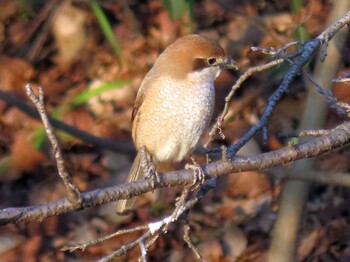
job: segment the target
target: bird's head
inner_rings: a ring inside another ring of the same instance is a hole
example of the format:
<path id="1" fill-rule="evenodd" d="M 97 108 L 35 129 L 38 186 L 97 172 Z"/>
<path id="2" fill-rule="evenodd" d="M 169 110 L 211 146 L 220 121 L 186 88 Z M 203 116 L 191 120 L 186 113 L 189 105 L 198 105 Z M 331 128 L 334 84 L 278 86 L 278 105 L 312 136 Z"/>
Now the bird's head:
<path id="1" fill-rule="evenodd" d="M 159 76 L 163 76 L 165 75 L 176 80 L 187 80 L 191 82 L 213 82 L 217 77 L 222 69 L 238 69 L 237 65 L 233 59 L 225 55 L 225 53 L 222 47 L 214 41 L 208 38 L 198 35 L 187 35 L 177 40 L 165 49 L 163 53 L 159 56 L 151 71 Z"/>

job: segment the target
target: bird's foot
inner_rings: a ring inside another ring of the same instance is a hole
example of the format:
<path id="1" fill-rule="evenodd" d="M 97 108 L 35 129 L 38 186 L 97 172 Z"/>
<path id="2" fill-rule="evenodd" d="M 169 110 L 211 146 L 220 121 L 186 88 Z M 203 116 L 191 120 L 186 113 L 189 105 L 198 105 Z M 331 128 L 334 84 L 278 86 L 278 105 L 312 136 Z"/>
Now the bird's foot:
<path id="1" fill-rule="evenodd" d="M 159 176 L 158 172 L 157 172 L 154 164 L 151 159 L 151 156 L 149 155 L 144 147 L 142 147 L 140 151 L 141 155 L 141 159 L 140 164 L 144 171 L 144 175 L 146 179 L 151 179 L 152 183 L 152 187 L 154 190 L 156 183 L 159 183 Z"/>
<path id="2" fill-rule="evenodd" d="M 156 186 L 156 184 L 160 182 L 160 178 L 158 173 L 155 169 L 151 169 L 145 173 L 145 177 L 146 179 L 150 179 L 151 180 L 151 184 L 153 189 L 153 193 Z"/>
<path id="3" fill-rule="evenodd" d="M 187 164 L 185 165 L 185 169 L 190 169 L 194 171 L 194 177 L 193 182 L 191 186 L 192 187 L 196 188 L 201 185 L 205 182 L 205 173 L 203 169 L 201 167 L 195 160 L 192 156 L 191 159 L 193 163 L 191 164 Z"/>

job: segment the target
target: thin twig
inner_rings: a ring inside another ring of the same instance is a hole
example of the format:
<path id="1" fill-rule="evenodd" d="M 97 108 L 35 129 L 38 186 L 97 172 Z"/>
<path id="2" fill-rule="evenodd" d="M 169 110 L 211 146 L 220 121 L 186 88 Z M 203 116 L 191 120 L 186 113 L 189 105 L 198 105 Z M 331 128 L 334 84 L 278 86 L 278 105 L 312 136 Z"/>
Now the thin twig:
<path id="1" fill-rule="evenodd" d="M 222 139 L 226 138 L 225 137 L 221 128 L 223 124 L 225 118 L 228 112 L 229 103 L 236 92 L 249 77 L 255 73 L 265 71 L 286 61 L 292 63 L 292 59 L 300 55 L 301 54 L 300 50 L 296 50 L 298 51 L 293 52 L 287 56 L 282 57 L 265 64 L 249 68 L 246 72 L 243 73 L 232 88 L 230 92 L 225 99 L 225 105 L 223 110 L 220 116 L 218 117 L 216 122 L 209 133 L 209 137 L 207 141 L 203 147 L 207 147 L 212 141 L 214 137 L 218 132 Z M 285 46 L 277 50 L 273 49 L 268 49 L 260 47 L 251 47 L 251 50 L 255 51 L 259 51 L 268 54 L 272 54 L 275 56 L 281 56 L 285 54 L 286 50 L 292 46 L 299 44 L 300 45 L 305 43 L 299 42 L 301 41 L 297 41 L 285 45 Z"/>
<path id="2" fill-rule="evenodd" d="M 319 40 L 321 40 L 322 44 L 326 43 L 333 38 L 336 33 L 342 28 L 347 25 L 350 25 L 350 12 L 349 10 L 346 14 L 335 22 L 320 34 L 317 38 Z"/>
<path id="3" fill-rule="evenodd" d="M 85 243 L 79 243 L 65 246 L 61 248 L 61 251 L 68 251 L 72 252 L 78 249 L 80 249 L 84 251 L 87 247 L 95 245 L 105 241 L 116 236 L 124 234 L 131 233 L 148 229 L 148 227 L 146 226 L 139 226 L 131 229 L 119 230 L 117 232 L 89 241 Z"/>
<path id="4" fill-rule="evenodd" d="M 139 242 L 139 243 L 141 255 L 141 259 L 140 257 L 139 261 L 146 262 L 147 262 L 147 249 L 145 243 L 143 241 Z"/>
<path id="5" fill-rule="evenodd" d="M 245 72 L 240 77 L 232 88 L 229 94 L 226 96 L 224 109 L 209 133 L 209 137 L 207 141 L 203 147 L 207 147 L 212 141 L 217 132 L 220 131 L 226 115 L 227 115 L 229 104 L 232 98 L 236 92 L 241 86 L 249 77 L 255 73 L 264 71 L 271 68 L 284 62 L 285 60 L 281 58 L 270 62 L 266 64 L 253 67 L 250 68 Z"/>
<path id="6" fill-rule="evenodd" d="M 255 52 L 260 52 L 264 54 L 270 55 L 276 57 L 278 57 L 286 53 L 287 49 L 293 46 L 299 45 L 303 45 L 304 43 L 300 41 L 293 41 L 295 42 L 291 42 L 282 47 L 283 48 L 276 49 L 272 47 L 271 48 L 255 47 L 251 47 L 250 49 Z"/>
<path id="7" fill-rule="evenodd" d="M 338 105 L 338 101 L 337 100 L 333 94 L 331 90 L 323 88 L 320 83 L 305 70 L 303 70 L 304 75 L 306 76 L 311 83 L 315 86 L 317 91 L 321 94 L 325 96 L 330 108 L 332 108 L 336 110 L 339 114 L 344 115 L 346 114 L 346 112 L 343 108 Z"/>
<path id="8" fill-rule="evenodd" d="M 350 77 L 346 77 L 342 78 L 336 78 L 332 80 L 332 82 L 339 83 L 341 83 L 350 82 Z"/>
<path id="9" fill-rule="evenodd" d="M 29 97 L 36 107 L 39 113 L 43 123 L 47 137 L 49 138 L 53 150 L 56 163 L 58 169 L 58 173 L 62 180 L 65 186 L 67 193 L 67 197 L 70 202 L 75 205 L 79 206 L 82 201 L 81 194 L 78 188 L 73 184 L 72 180 L 65 167 L 64 162 L 58 140 L 50 123 L 47 115 L 45 110 L 44 101 L 44 95 L 43 90 L 40 86 L 38 90 L 39 94 L 37 98 L 31 88 L 30 84 L 26 84 L 25 88 L 27 96 Z"/>
<path id="10" fill-rule="evenodd" d="M 312 40 L 304 45 L 303 52 L 299 59 L 294 62 L 291 67 L 290 72 L 286 73 L 282 82 L 278 88 L 272 95 L 269 99 L 265 110 L 258 123 L 251 128 L 244 136 L 240 138 L 238 142 L 228 148 L 228 154 L 231 159 L 240 148 L 244 145 L 259 131 L 263 129 L 266 125 L 275 106 L 285 93 L 290 87 L 292 83 L 300 71 L 303 65 L 309 61 L 313 55 L 315 51 L 320 45 L 320 41 L 316 40 Z"/>
<path id="11" fill-rule="evenodd" d="M 309 192 L 309 184 L 302 181 L 288 181 L 285 185 L 282 192 L 278 214 L 272 234 L 272 239 L 268 257 L 269 262 L 283 261 L 288 262 L 296 261 L 297 245 L 299 233 L 299 227 L 301 223 L 302 216 L 305 201 Z M 349 10 L 349 0 L 340 0 L 335 3 L 327 21 L 338 19 L 330 26 L 318 37 L 311 41 L 320 42 L 310 47 L 314 50 L 310 53 L 306 51 L 302 56 L 307 57 L 318 49 L 322 48 L 315 67 L 314 73 L 321 85 L 330 88 L 331 79 L 335 76 L 338 66 L 341 60 L 340 49 L 344 46 L 346 37 L 342 40 L 338 39 L 337 44 L 332 43 L 327 50 L 329 41 L 339 29 L 345 25 L 344 17 L 338 20 L 339 15 L 345 10 Z M 326 111 L 328 107 L 326 101 L 319 96 L 314 88 L 309 86 L 306 107 L 300 125 L 301 129 L 317 129 L 321 128 L 325 121 Z M 315 163 L 311 160 L 305 159 L 292 164 L 291 173 L 297 173 L 306 174 L 314 169 Z M 350 11 L 346 16 L 348 24 L 350 21 Z M 328 51 L 331 59 L 325 60 Z M 299 74 L 302 68 L 300 66 Z M 325 64 L 321 63 L 325 61 Z"/>
<path id="12" fill-rule="evenodd" d="M 299 58 L 292 64 L 290 70 L 286 73 L 282 82 L 276 91 L 269 97 L 268 104 L 259 122 L 249 130 L 244 136 L 240 138 L 238 142 L 228 148 L 228 154 L 231 159 L 234 156 L 242 146 L 246 144 L 256 133 L 260 131 L 266 126 L 269 119 L 276 104 L 289 89 L 292 83 L 296 77 L 301 71 L 303 66 L 312 58 L 318 48 L 323 44 L 327 43 L 339 30 L 350 22 L 350 10 L 347 14 L 334 23 L 316 38 L 306 43 L 303 47 L 302 53 Z"/>
<path id="13" fill-rule="evenodd" d="M 178 208 L 176 208 L 171 215 L 164 218 L 156 222 L 150 223 L 147 226 L 149 230 L 139 238 L 133 241 L 128 244 L 124 245 L 116 251 L 101 259 L 98 261 L 105 262 L 110 261 L 115 258 L 120 256 L 141 243 L 145 243 L 149 239 L 150 239 L 145 248 L 148 249 L 155 241 L 159 236 L 160 232 L 161 233 L 167 234 L 167 227 L 172 223 L 176 222 L 180 218 L 182 214 L 192 209 L 194 205 L 200 201 L 210 189 L 214 188 L 216 184 L 215 179 L 210 179 L 207 184 L 203 185 L 200 189 L 191 199 L 184 203 Z"/>
<path id="14" fill-rule="evenodd" d="M 184 233 L 183 238 L 186 243 L 188 246 L 192 251 L 195 255 L 196 259 L 201 260 L 202 258 L 198 250 L 193 244 L 190 238 L 189 234 L 190 230 L 190 226 L 187 224 L 185 224 L 183 228 L 184 229 Z"/>
<path id="15" fill-rule="evenodd" d="M 338 101 L 337 104 L 339 107 L 343 108 L 346 112 L 348 117 L 350 117 L 350 104 L 349 104 L 345 102 Z"/>
<path id="16" fill-rule="evenodd" d="M 146 244 L 146 248 L 149 249 L 155 242 L 159 237 L 160 236 L 159 234 L 155 234 L 154 236 L 150 238 Z"/>

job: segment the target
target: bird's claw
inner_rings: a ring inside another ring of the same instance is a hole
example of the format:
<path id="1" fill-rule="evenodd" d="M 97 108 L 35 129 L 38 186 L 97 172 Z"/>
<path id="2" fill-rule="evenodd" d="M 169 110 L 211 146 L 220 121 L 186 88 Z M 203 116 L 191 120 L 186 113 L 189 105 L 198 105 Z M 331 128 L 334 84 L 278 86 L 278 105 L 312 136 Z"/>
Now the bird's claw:
<path id="1" fill-rule="evenodd" d="M 144 175 L 146 179 L 151 179 L 152 187 L 154 190 L 156 183 L 159 183 L 160 180 L 158 172 L 156 170 L 155 166 L 152 161 L 150 155 L 149 155 L 144 147 L 142 147 L 140 151 L 141 155 L 141 165 L 144 171 Z"/>
<path id="2" fill-rule="evenodd" d="M 157 183 L 159 183 L 160 179 L 158 172 L 157 172 L 154 167 L 154 169 L 150 169 L 145 172 L 145 177 L 146 179 L 150 179 L 152 185 L 153 191 Z"/>
<path id="3" fill-rule="evenodd" d="M 202 185 L 205 181 L 205 173 L 204 171 L 198 163 L 193 159 L 192 158 L 193 164 L 186 164 L 185 169 L 190 169 L 194 171 L 194 177 L 193 182 L 191 186 L 196 188 L 200 185 Z"/>

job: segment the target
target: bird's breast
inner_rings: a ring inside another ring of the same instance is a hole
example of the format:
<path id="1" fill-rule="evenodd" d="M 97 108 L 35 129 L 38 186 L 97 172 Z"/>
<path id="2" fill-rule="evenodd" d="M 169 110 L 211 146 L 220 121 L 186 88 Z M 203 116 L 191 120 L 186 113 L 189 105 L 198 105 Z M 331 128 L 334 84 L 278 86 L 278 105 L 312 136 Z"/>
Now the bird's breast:
<path id="1" fill-rule="evenodd" d="M 213 83 L 193 83 L 164 80 L 156 86 L 150 87 L 146 94 L 144 101 L 139 113 L 138 123 L 134 123 L 136 126 L 136 139 L 135 143 L 138 148 L 145 146 L 149 153 L 159 162 L 172 161 L 180 161 L 194 150 L 211 120 L 214 104 L 215 95 Z"/>

